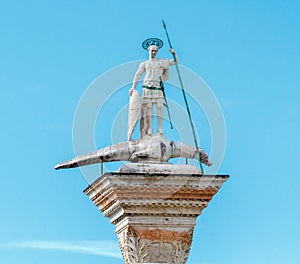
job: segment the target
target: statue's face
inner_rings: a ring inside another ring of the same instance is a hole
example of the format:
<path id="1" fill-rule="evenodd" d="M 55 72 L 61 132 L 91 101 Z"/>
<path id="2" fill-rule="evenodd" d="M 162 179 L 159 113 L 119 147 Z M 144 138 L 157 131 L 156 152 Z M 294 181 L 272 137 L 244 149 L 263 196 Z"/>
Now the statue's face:
<path id="1" fill-rule="evenodd" d="M 148 50 L 150 55 L 153 59 L 154 56 L 155 58 L 158 51 L 158 47 L 154 45 L 150 45 L 152 46 L 149 46 Z"/>

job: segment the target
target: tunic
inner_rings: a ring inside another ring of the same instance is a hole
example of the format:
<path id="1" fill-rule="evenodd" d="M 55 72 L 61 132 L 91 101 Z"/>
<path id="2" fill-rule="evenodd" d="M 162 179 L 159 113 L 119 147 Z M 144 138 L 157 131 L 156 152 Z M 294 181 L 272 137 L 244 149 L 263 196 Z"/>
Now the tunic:
<path id="1" fill-rule="evenodd" d="M 166 81 L 168 78 L 169 72 L 168 70 L 169 66 L 175 65 L 174 61 L 173 60 L 163 59 L 157 59 L 153 60 L 149 60 L 141 63 L 135 77 L 139 77 L 144 72 L 145 72 L 145 76 L 143 80 L 143 86 L 146 86 L 156 88 L 161 88 L 160 79 L 161 76 L 162 81 Z M 163 92 L 160 90 L 151 89 L 143 88 L 143 95 L 144 103 L 156 103 L 160 102 L 163 103 L 164 99 Z"/>

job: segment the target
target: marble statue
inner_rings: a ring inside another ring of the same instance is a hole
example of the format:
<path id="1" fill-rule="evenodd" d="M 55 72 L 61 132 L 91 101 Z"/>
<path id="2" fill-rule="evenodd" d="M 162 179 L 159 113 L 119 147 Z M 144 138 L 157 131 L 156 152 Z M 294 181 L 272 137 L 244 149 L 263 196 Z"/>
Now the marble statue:
<path id="1" fill-rule="evenodd" d="M 54 169 L 63 169 L 89 165 L 91 164 L 118 161 L 130 161 L 118 170 L 121 172 L 156 172 L 169 174 L 170 173 L 178 173 L 203 174 L 201 162 L 208 166 L 212 165 L 206 153 L 196 145 L 196 148 L 181 142 L 175 142 L 166 138 L 163 133 L 162 123 L 163 113 L 163 106 L 165 101 L 162 82 L 168 80 L 169 70 L 169 66 L 178 64 L 178 58 L 173 48 L 169 49 L 173 56 L 173 60 L 156 58 L 158 50 L 163 44 L 161 40 L 155 38 L 151 38 L 143 42 L 143 47 L 149 51 L 149 60 L 141 63 L 133 79 L 133 85 L 129 91 L 130 97 L 128 120 L 128 141 L 112 145 L 87 154 L 78 156 L 68 161 L 60 163 Z M 170 159 L 179 157 L 197 159 L 200 161 L 200 170 L 194 166 L 188 165 L 184 165 L 176 166 L 168 162 Z M 152 124 L 153 108 L 156 104 L 158 124 L 158 129 L 157 133 L 153 133 Z M 132 140 L 132 134 L 138 121 L 140 117 L 140 139 L 136 140 Z M 143 90 L 143 101 L 140 94 L 136 89 L 140 77 L 145 71 L 145 76 L 142 84 Z"/>
<path id="2" fill-rule="evenodd" d="M 187 158 L 198 159 L 198 153 L 194 147 L 184 143 L 171 141 L 164 136 L 158 133 L 152 136 L 146 135 L 143 139 L 123 142 L 109 146 L 87 154 L 76 157 L 74 159 L 57 164 L 54 169 L 63 169 L 84 166 L 96 163 L 118 161 L 129 161 L 135 163 L 141 162 L 154 163 L 166 163 L 172 158 L 183 157 Z M 201 162 L 209 166 L 211 165 L 207 154 L 201 149 L 197 150 L 201 153 Z"/>
<path id="3" fill-rule="evenodd" d="M 146 134 L 151 136 L 153 131 L 152 121 L 153 117 L 153 108 L 155 104 L 156 106 L 157 117 L 158 123 L 158 133 L 163 134 L 162 122 L 163 118 L 163 106 L 165 102 L 164 94 L 162 90 L 162 83 L 160 82 L 164 82 L 168 79 L 169 73 L 169 66 L 175 65 L 174 59 L 171 60 L 167 59 L 158 59 L 156 58 L 159 48 L 159 44 L 153 44 L 148 46 L 149 60 L 145 61 L 140 64 L 136 73 L 133 80 L 133 84 L 129 92 L 130 96 L 134 95 L 133 91 L 135 91 L 137 85 L 142 74 L 145 73 L 142 85 L 143 91 L 143 102 L 142 106 L 140 126 L 141 126 L 140 132 L 142 137 Z M 176 57 L 176 61 L 178 64 L 178 59 L 174 49 L 171 48 L 170 51 Z M 134 128 L 130 127 L 129 126 L 129 130 L 133 130 Z M 135 123 L 129 125 L 135 126 L 137 124 Z M 132 139 L 129 136 L 128 140 Z"/>

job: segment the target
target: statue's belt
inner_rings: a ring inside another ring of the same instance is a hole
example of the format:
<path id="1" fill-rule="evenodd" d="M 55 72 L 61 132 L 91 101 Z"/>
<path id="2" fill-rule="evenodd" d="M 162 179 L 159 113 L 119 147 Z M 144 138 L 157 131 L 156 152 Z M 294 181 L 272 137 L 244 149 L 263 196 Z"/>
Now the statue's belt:
<path id="1" fill-rule="evenodd" d="M 152 90 L 159 90 L 161 91 L 164 90 L 160 87 L 152 87 L 143 85 L 142 88 L 144 88 Z"/>

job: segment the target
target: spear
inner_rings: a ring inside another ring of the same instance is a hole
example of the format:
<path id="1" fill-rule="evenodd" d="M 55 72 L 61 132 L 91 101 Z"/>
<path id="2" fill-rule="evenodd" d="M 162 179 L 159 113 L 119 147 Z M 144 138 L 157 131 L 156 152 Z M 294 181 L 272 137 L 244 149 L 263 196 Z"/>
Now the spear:
<path id="1" fill-rule="evenodd" d="M 198 154 L 198 159 L 201 171 L 204 172 L 203 169 L 201 161 L 201 155 L 199 151 L 198 144 L 195 131 L 194 125 L 192 120 L 190 111 L 187 100 L 184 88 L 183 83 L 179 69 L 175 54 L 173 53 L 172 53 L 174 60 L 181 88 L 181 89 L 186 107 L 189 118 L 190 124 L 192 129 L 194 141 L 196 149 L 196 151 Z M 165 22 L 162 19 L 163 26 L 165 30 L 170 49 L 172 49 L 172 45 L 170 39 Z"/>
<path id="2" fill-rule="evenodd" d="M 163 82 L 161 76 L 159 77 L 160 79 L 160 84 L 162 91 L 165 101 L 165 104 L 164 105 L 167 109 L 168 116 L 171 128 L 172 130 L 173 128 L 173 127 L 171 119 L 170 112 L 168 104 L 167 99 L 165 92 L 165 90 Z"/>

